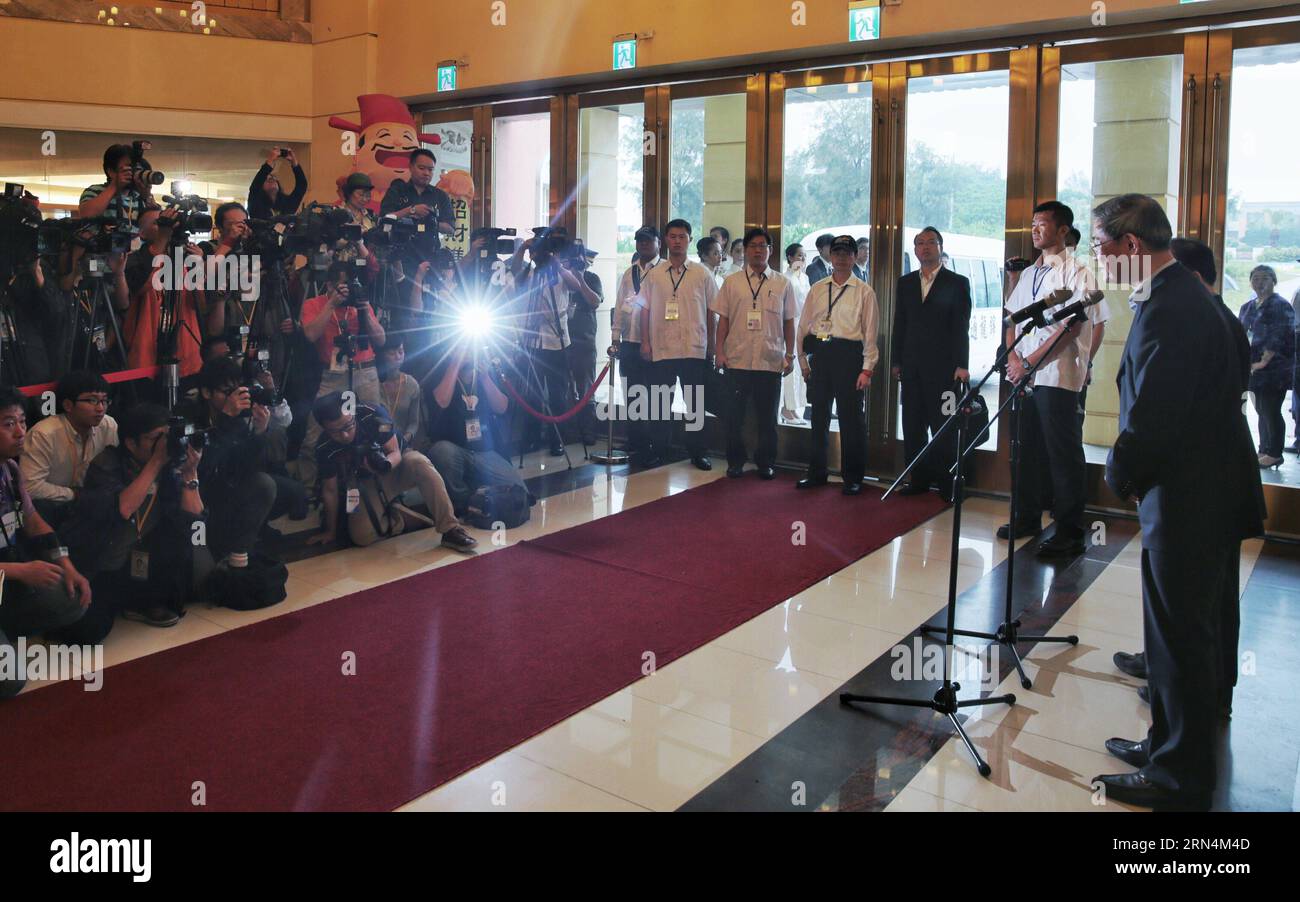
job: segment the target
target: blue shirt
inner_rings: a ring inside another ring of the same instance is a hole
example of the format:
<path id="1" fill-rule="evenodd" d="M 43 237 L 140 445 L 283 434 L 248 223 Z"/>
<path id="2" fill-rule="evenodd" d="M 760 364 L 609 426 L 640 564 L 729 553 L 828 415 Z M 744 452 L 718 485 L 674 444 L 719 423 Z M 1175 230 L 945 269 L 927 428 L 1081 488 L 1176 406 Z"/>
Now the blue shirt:
<path id="1" fill-rule="evenodd" d="M 1259 363 L 1266 351 L 1273 351 L 1273 356 L 1265 367 L 1252 372 L 1249 389 L 1253 391 L 1285 391 L 1291 389 L 1295 355 L 1295 314 L 1291 304 L 1275 293 L 1261 304 L 1254 298 L 1241 307 L 1239 317 L 1250 341 L 1252 363 Z"/>

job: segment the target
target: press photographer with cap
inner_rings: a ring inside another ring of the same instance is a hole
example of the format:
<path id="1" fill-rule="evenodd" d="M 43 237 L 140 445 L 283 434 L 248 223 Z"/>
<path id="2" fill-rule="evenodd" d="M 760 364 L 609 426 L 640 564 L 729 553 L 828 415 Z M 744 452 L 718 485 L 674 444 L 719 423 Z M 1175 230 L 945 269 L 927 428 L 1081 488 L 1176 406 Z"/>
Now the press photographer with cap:
<path id="1" fill-rule="evenodd" d="M 827 448 L 832 400 L 837 407 L 841 439 L 841 469 L 845 495 L 859 495 L 866 464 L 865 390 L 869 387 L 878 358 L 878 303 L 873 289 L 853 274 L 858 242 L 844 234 L 830 243 L 831 275 L 811 286 L 798 327 L 799 360 L 812 408 L 812 429 L 810 461 L 806 477 L 796 484 L 801 489 L 820 487 L 828 483 Z"/>

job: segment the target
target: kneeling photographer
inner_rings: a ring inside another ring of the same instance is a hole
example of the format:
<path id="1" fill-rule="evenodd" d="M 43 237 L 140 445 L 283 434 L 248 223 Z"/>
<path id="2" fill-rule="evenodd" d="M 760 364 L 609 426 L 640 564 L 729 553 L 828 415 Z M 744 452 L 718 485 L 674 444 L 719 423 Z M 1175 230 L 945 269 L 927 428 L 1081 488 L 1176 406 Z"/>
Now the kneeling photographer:
<path id="1" fill-rule="evenodd" d="M 195 431 L 204 434 L 206 443 L 200 477 L 208 488 L 208 538 L 214 559 L 230 570 L 247 568 L 258 536 L 274 507 L 279 493 L 275 479 L 265 471 L 268 451 L 272 408 L 278 406 L 273 394 L 257 383 L 250 390 L 237 363 L 229 358 L 216 358 L 205 363 L 199 377 L 200 400 L 176 410 Z"/>
<path id="2" fill-rule="evenodd" d="M 367 546 L 402 533 L 410 515 L 398 506 L 402 493 L 416 487 L 432 517 L 432 524 L 442 535 L 442 545 L 457 551 L 471 551 L 478 543 L 458 523 L 443 480 L 427 457 L 410 449 L 404 450 L 392 420 L 383 407 L 345 401 L 341 391 L 318 398 L 312 414 L 325 433 L 315 446 L 317 466 L 322 478 L 321 494 L 324 510 L 324 531 L 308 539 L 308 544 L 325 544 L 339 540 L 340 508 L 345 510 L 348 535 L 355 545 Z"/>
<path id="3" fill-rule="evenodd" d="M 204 502 L 199 490 L 199 469 L 203 454 L 199 441 L 171 426 L 168 411 L 160 405 L 141 403 L 129 408 L 118 421 L 119 445 L 106 447 L 90 464 L 82 491 L 78 494 L 76 515 L 65 529 L 72 559 L 91 581 L 95 600 L 77 628 L 84 641 L 98 641 L 109 632 L 116 613 L 152 626 L 167 627 L 177 624 L 184 606 L 213 565 L 206 547 L 193 541 L 195 523 L 203 519 Z"/>

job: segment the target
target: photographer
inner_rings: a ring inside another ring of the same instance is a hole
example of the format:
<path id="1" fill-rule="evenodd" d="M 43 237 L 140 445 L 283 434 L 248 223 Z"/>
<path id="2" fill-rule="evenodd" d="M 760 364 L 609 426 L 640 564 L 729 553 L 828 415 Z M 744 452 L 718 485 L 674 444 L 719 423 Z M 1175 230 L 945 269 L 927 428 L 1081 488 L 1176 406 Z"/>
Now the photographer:
<path id="1" fill-rule="evenodd" d="M 77 218 L 84 219 L 106 216 L 115 218 L 129 226 L 136 225 L 146 205 L 152 201 L 152 170 L 147 167 L 142 157 L 137 158 L 136 146 L 117 143 L 104 152 L 103 165 L 106 181 L 86 188 L 81 195 Z M 145 141 L 137 145 L 143 150 Z"/>
<path id="2" fill-rule="evenodd" d="M 363 235 L 376 227 L 377 219 L 369 207 L 372 199 L 373 183 L 367 174 L 355 171 L 346 179 L 341 190 L 342 200 L 340 207 L 348 213 L 353 224 L 358 225 Z M 368 250 L 363 239 L 353 241 L 341 238 L 334 245 L 334 261 L 351 264 L 350 272 L 366 281 L 378 270 L 378 262 L 373 253 Z M 364 261 L 364 265 L 357 265 L 359 260 Z"/>
<path id="3" fill-rule="evenodd" d="M 432 446 L 429 456 L 446 483 L 448 493 L 457 511 L 464 512 L 471 497 L 482 486 L 515 486 L 526 489 L 514 466 L 502 456 L 502 420 L 509 407 L 509 401 L 485 368 L 462 343 L 451 353 L 451 358 L 436 375 L 430 403 L 426 405 L 428 420 L 428 437 Z"/>
<path id="4" fill-rule="evenodd" d="M 362 547 L 402 533 L 406 527 L 405 515 L 393 505 L 407 489 L 417 488 L 442 539 L 442 546 L 465 552 L 478 544 L 458 523 L 443 480 L 427 457 L 410 449 L 402 450 L 400 439 L 384 409 L 360 403 L 349 413 L 341 391 L 318 398 L 312 413 L 324 433 L 315 448 L 317 466 L 323 480 L 324 531 L 308 539 L 308 544 L 324 544 L 338 540 L 340 498 L 346 498 L 347 530 L 353 543 Z"/>
<path id="5" fill-rule="evenodd" d="M 534 378 L 528 388 L 534 404 L 547 414 L 557 416 L 567 411 L 572 401 L 566 352 L 570 345 L 569 320 L 571 291 L 590 288 L 560 264 L 555 253 L 568 250 L 567 240 L 561 235 L 543 228 L 537 236 L 524 242 L 516 252 L 511 266 L 518 292 L 523 326 L 519 340 L 532 365 Z M 525 426 L 523 440 L 525 449 L 530 451 L 539 447 L 549 425 L 530 417 Z M 557 431 L 551 428 L 550 451 L 551 456 L 562 456 L 565 452 Z M 532 265 L 526 267 L 521 263 L 524 250 L 530 254 Z"/>
<path id="6" fill-rule="evenodd" d="M 159 364 L 162 353 L 173 353 L 179 364 L 180 377 L 187 378 L 196 375 L 202 366 L 200 319 L 204 315 L 210 331 L 221 322 L 218 310 L 210 308 L 203 314 L 205 298 L 203 292 L 184 288 L 180 273 L 175 272 L 172 242 L 177 213 L 172 209 L 163 211 L 155 207 L 141 214 L 141 247 L 130 256 L 123 278 L 130 288 L 130 308 L 123 322 L 123 336 L 128 345 L 127 363 L 130 368 L 153 366 Z M 169 293 L 173 295 L 176 305 L 174 349 L 159 348 L 160 330 Z M 173 292 L 169 292 L 164 267 L 171 265 L 173 283 L 182 286 Z M 201 257 L 201 250 L 193 244 L 185 244 L 184 257 Z"/>
<path id="7" fill-rule="evenodd" d="M 91 464 L 78 503 L 77 514 L 67 530 L 72 557 L 94 583 L 95 603 L 80 626 L 84 641 L 97 641 L 107 634 L 119 609 L 125 618 L 165 629 L 178 623 L 183 607 L 212 565 L 205 546 L 193 542 L 193 523 L 203 519 L 204 501 L 200 493 L 201 451 L 193 447 L 169 447 L 169 417 L 165 407 L 143 402 L 125 411 L 119 423 L 120 445 L 107 447 Z M 91 632 L 99 632 L 99 639 L 86 637 Z"/>
<path id="8" fill-rule="evenodd" d="M 235 356 L 242 358 L 256 348 L 270 350 L 279 360 L 284 337 L 295 331 L 294 319 L 285 315 L 286 310 L 264 302 L 260 279 L 267 274 L 259 267 L 253 267 L 254 257 L 247 253 L 246 246 L 252 234 L 249 224 L 249 212 L 240 204 L 232 202 L 220 205 L 213 215 L 213 225 L 216 232 L 216 242 L 203 242 L 201 247 L 206 255 L 220 262 L 234 256 L 237 261 L 237 269 L 226 268 L 227 273 L 238 272 L 260 280 L 247 294 L 237 285 L 229 285 L 222 291 L 209 290 L 211 312 L 208 324 L 210 335 L 232 332 L 240 337 L 236 339 Z"/>
<path id="9" fill-rule="evenodd" d="M 35 509 L 18 469 L 17 458 L 23 453 L 26 434 L 26 399 L 14 388 L 0 385 L 0 572 L 4 585 L 4 597 L 0 609 L 0 645 L 8 646 L 12 639 L 49 631 L 75 623 L 83 617 L 92 600 L 90 584 L 72 563 L 56 535 Z M 23 687 L 20 680 L 0 680 L 0 698 L 14 695 Z"/>
<path id="10" fill-rule="evenodd" d="M 432 184 L 436 161 L 435 155 L 427 149 L 419 148 L 410 153 L 410 181 L 394 180 L 381 201 L 381 216 L 395 215 L 399 218 L 409 218 L 427 224 L 424 240 L 417 240 L 417 249 L 422 257 L 427 258 L 441 247 L 440 234 L 451 235 L 454 231 L 454 209 L 449 195 Z"/>
<path id="11" fill-rule="evenodd" d="M 39 384 L 55 380 L 65 364 L 64 343 L 69 301 L 60 290 L 58 278 L 49 278 L 45 261 L 38 259 L 16 268 L 9 286 L 0 334 L 4 341 L 5 369 L 0 377 L 19 385 Z"/>
<path id="12" fill-rule="evenodd" d="M 575 252 L 565 257 L 561 274 L 562 281 L 569 290 L 569 329 L 571 341 L 568 351 L 569 370 L 577 397 L 582 399 L 595 380 L 597 361 L 596 334 L 597 329 L 596 312 L 603 301 L 603 289 L 600 279 L 589 267 L 599 254 L 578 244 Z M 593 399 L 578 418 L 578 426 L 584 444 L 589 444 L 598 427 Z"/>
<path id="13" fill-rule="evenodd" d="M 266 441 L 265 456 L 262 462 L 263 468 L 277 484 L 275 501 L 260 532 L 262 538 L 279 538 L 281 534 L 268 523 L 286 514 L 294 521 L 306 519 L 308 511 L 307 491 L 303 484 L 290 476 L 287 469 L 289 442 L 289 431 L 293 424 L 294 416 L 290 403 L 278 392 L 273 373 L 259 360 L 249 357 L 242 365 L 242 385 L 249 387 L 249 396 L 253 406 L 265 406 L 269 414 L 269 424 L 265 434 Z"/>
<path id="14" fill-rule="evenodd" d="M 257 538 L 268 519 L 275 515 L 279 493 L 277 481 L 266 471 L 270 442 L 272 394 L 257 386 L 251 390 L 238 364 L 229 358 L 216 358 L 205 364 L 199 376 L 200 402 L 177 408 L 177 413 L 207 437 L 200 477 L 208 487 L 209 541 L 214 559 L 234 569 L 245 568 Z M 287 511 L 293 499 L 280 498 L 280 512 Z"/>
<path id="15" fill-rule="evenodd" d="M 308 181 L 292 148 L 275 146 L 271 148 L 269 156 L 254 178 L 249 188 L 248 209 L 249 219 L 267 220 L 279 215 L 291 215 L 297 212 L 308 187 Z M 274 173 L 274 168 L 280 159 L 286 159 L 291 167 L 294 180 L 294 190 L 286 195 L 278 177 Z"/>
<path id="16" fill-rule="evenodd" d="M 414 377 L 401 369 L 406 359 L 404 341 L 399 337 L 391 337 L 378 355 L 378 368 L 383 404 L 394 423 L 397 433 L 401 436 L 403 447 L 410 447 L 423 452 L 428 442 L 423 432 L 424 422 L 420 385 Z"/>
<path id="17" fill-rule="evenodd" d="M 351 282 L 354 267 L 344 262 L 336 262 L 330 267 L 327 294 L 306 300 L 302 309 L 303 333 L 315 347 L 318 359 L 324 367 L 316 397 L 320 398 L 336 392 L 352 390 L 358 402 L 378 406 L 381 402 L 374 347 L 382 347 L 386 340 L 385 333 L 367 300 L 352 297 L 356 285 Z M 319 425 L 314 418 L 309 425 L 299 458 L 299 477 L 307 485 L 315 482 L 315 447 L 320 434 Z"/>

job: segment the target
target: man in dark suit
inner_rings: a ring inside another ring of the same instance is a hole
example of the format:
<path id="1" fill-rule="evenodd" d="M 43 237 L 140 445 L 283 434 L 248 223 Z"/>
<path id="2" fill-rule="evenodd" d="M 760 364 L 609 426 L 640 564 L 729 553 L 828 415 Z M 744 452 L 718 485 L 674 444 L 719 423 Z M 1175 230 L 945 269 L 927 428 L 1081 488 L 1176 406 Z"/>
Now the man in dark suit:
<path id="1" fill-rule="evenodd" d="M 1236 422 L 1241 416 L 1241 384 L 1234 337 L 1208 289 L 1170 252 L 1172 230 L 1163 208 L 1149 196 L 1130 194 L 1111 199 L 1094 210 L 1094 251 L 1113 283 L 1130 280 L 1138 285 L 1130 300 L 1135 312 L 1118 373 L 1120 433 L 1107 461 L 1106 481 L 1121 498 L 1137 497 L 1143 547 L 1141 563 L 1145 644 L 1153 724 L 1145 741 L 1110 740 L 1106 749 L 1140 771 L 1099 776 L 1108 798 L 1152 808 L 1207 809 L 1216 778 L 1215 750 L 1221 682 L 1220 608 L 1229 555 L 1224 533 L 1242 534 L 1259 512 L 1243 481 L 1242 446 Z M 1140 275 L 1122 272 L 1135 259 L 1150 267 Z"/>
<path id="2" fill-rule="evenodd" d="M 815 243 L 819 255 L 807 267 L 806 271 L 810 286 L 830 276 L 832 271 L 830 256 L 830 248 L 835 236 L 829 233 L 818 236 Z"/>
<path id="3" fill-rule="evenodd" d="M 921 268 L 898 279 L 892 349 L 892 375 L 900 380 L 905 453 L 909 462 L 919 454 L 931 434 L 937 432 L 947 418 L 943 411 L 943 394 L 954 390 L 955 382 L 968 382 L 969 328 L 972 304 L 969 279 L 941 266 L 942 235 L 935 227 L 926 227 L 914 238 L 914 251 Z M 903 494 L 921 494 L 936 483 L 946 500 L 951 500 L 951 480 L 947 473 L 956 456 L 955 432 L 953 442 L 931 452 L 912 473 L 909 484 L 901 490 Z"/>
<path id="4" fill-rule="evenodd" d="M 1221 672 L 1220 701 L 1224 715 L 1231 713 L 1232 694 L 1238 678 L 1238 648 L 1240 628 L 1240 559 L 1241 539 L 1262 534 L 1265 506 L 1258 467 L 1250 463 L 1256 449 L 1244 413 L 1232 423 L 1236 442 L 1240 446 L 1237 479 L 1253 502 L 1242 507 L 1242 518 L 1236 530 L 1228 529 L 1225 535 L 1228 553 L 1221 597 L 1219 637 Z M 1214 252 L 1205 244 L 1194 239 L 1176 238 L 1171 242 L 1171 250 L 1177 260 L 1189 269 L 1208 290 L 1212 291 L 1218 275 Z M 1239 319 L 1216 294 L 1216 309 L 1232 334 L 1236 353 L 1236 373 L 1242 393 L 1249 382 L 1251 359 L 1250 342 Z M 1115 652 L 1114 663 L 1118 670 L 1140 679 L 1148 678 L 1145 653 Z M 1144 687 L 1138 691 L 1145 701 L 1149 699 L 1149 689 Z"/>

